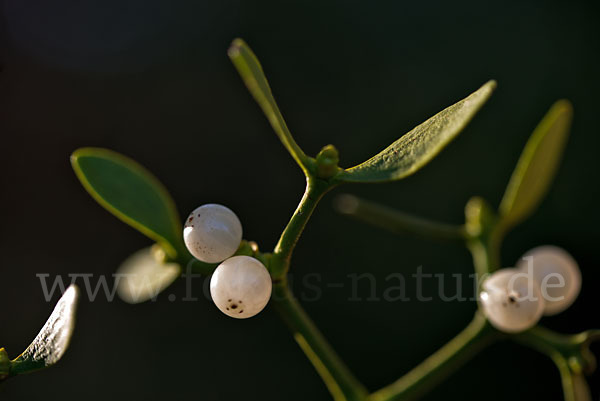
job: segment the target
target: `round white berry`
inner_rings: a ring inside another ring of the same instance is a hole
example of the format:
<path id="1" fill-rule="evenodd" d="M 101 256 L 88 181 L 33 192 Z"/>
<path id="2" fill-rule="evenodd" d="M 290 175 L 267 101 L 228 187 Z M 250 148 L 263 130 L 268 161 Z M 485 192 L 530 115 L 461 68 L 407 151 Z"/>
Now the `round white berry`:
<path id="1" fill-rule="evenodd" d="M 553 315 L 561 312 L 568 308 L 575 300 L 579 293 L 581 288 L 581 274 L 577 263 L 570 254 L 561 248 L 553 246 L 540 246 L 529 251 L 517 262 L 517 268 L 523 271 L 527 271 L 531 270 L 533 277 L 537 280 L 541 287 L 541 294 L 545 301 L 544 315 Z"/>
<path id="2" fill-rule="evenodd" d="M 211 277 L 210 286 L 211 297 L 218 308 L 224 313 L 229 316 L 242 319 L 251 317 L 259 313 L 266 305 L 270 299 L 272 288 L 272 281 L 270 275 L 264 265 L 255 258 L 248 256 L 235 256 L 226 260 L 218 266 Z"/>
<path id="3" fill-rule="evenodd" d="M 542 316 L 544 308 L 544 301 L 541 296 L 539 284 L 531 276 L 519 270 L 511 268 L 505 268 L 495 272 L 484 281 L 479 298 L 484 313 L 493 326 L 502 331 L 512 333 L 523 331 L 534 326 Z"/>
<path id="4" fill-rule="evenodd" d="M 224 206 L 216 204 L 206 204 L 195 209 L 187 218 L 184 228 L 184 241 L 190 253 L 196 258 L 204 262 L 211 263 L 221 262 L 234 254 L 240 245 L 242 238 L 242 228 L 241 223 L 235 213 L 228 208 Z"/>

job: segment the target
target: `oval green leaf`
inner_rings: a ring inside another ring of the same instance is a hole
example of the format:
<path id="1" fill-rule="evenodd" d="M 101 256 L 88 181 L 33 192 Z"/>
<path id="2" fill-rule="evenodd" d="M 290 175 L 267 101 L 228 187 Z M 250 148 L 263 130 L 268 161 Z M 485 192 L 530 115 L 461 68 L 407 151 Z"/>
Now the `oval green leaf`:
<path id="1" fill-rule="evenodd" d="M 82 148 L 75 151 L 71 157 L 71 161 L 74 171 L 84 187 L 96 201 L 114 215 L 160 244 L 171 258 L 176 258 L 178 250 L 184 249 L 182 235 L 181 221 L 173 200 L 163 185 L 147 170 L 139 164 L 131 159 L 113 151 L 100 148 Z"/>
<path id="2" fill-rule="evenodd" d="M 274 98 L 269 84 L 265 76 L 261 65 L 256 56 L 249 47 L 243 40 L 238 38 L 233 41 L 228 51 L 228 55 L 233 63 L 248 89 L 263 111 L 269 122 L 279 138 L 285 147 L 306 174 L 308 174 L 308 167 L 310 160 L 295 141 L 291 134 Z"/>
<path id="3" fill-rule="evenodd" d="M 573 113 L 571 104 L 564 99 L 555 103 L 536 128 L 527 143 L 512 175 L 500 205 L 499 210 L 502 219 L 501 223 L 507 227 L 515 225 L 527 218 L 537 207 L 547 192 L 554 177 L 567 141 Z"/>
<path id="4" fill-rule="evenodd" d="M 53 365 L 61 359 L 68 347 L 74 329 L 76 309 L 79 295 L 79 291 L 75 285 L 71 285 L 65 292 L 55 307 L 51 315 L 37 336 L 24 352 L 11 363 L 10 376 L 14 375 L 28 373 L 42 369 Z"/>
<path id="5" fill-rule="evenodd" d="M 496 86 L 496 81 L 490 81 L 466 98 L 440 112 L 409 132 L 378 154 L 361 164 L 343 171 L 336 176 L 336 180 L 344 182 L 382 182 L 398 180 L 414 173 L 430 161 L 453 139 L 461 132 L 477 112 L 489 98 Z"/>

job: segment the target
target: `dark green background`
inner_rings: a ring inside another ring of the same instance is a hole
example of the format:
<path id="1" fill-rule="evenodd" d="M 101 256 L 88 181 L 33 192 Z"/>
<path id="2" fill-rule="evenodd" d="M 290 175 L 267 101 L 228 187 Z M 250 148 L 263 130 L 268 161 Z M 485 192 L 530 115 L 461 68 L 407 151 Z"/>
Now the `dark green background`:
<path id="1" fill-rule="evenodd" d="M 564 246 L 580 261 L 584 279 L 582 294 L 566 313 L 542 320 L 544 325 L 569 333 L 600 325 L 598 306 L 598 176 L 600 171 L 598 119 L 600 28 L 598 3 L 578 1 L 503 2 L 211 1 L 168 2 L 163 0 L 61 1 L 5 0 L 2 9 L 0 95 L 0 256 L 0 343 L 13 357 L 27 346 L 53 307 L 45 302 L 36 273 L 78 273 L 111 274 L 126 256 L 150 242 L 98 207 L 77 182 L 68 162 L 69 154 L 79 146 L 106 146 L 133 157 L 153 171 L 170 189 L 182 214 L 205 202 L 219 202 L 234 209 L 243 222 L 246 238 L 258 241 L 264 251 L 272 247 L 302 194 L 303 177 L 272 131 L 227 58 L 226 50 L 233 37 L 244 37 L 261 59 L 278 101 L 299 144 L 312 156 L 328 142 L 338 146 L 343 167 L 361 162 L 439 110 L 469 94 L 492 77 L 500 83 L 495 95 L 460 137 L 423 171 L 401 182 L 374 186 L 352 186 L 341 189 L 410 212 L 460 224 L 464 203 L 473 195 L 482 195 L 496 206 L 529 133 L 555 100 L 569 98 L 576 108 L 573 131 L 557 181 L 537 214 L 510 235 L 503 249 L 503 263 L 511 265 L 527 250 L 542 243 Z M 82 301 L 74 340 L 63 361 L 53 369 L 9 381 L 0 388 L 1 399 L 124 400 L 193 399 L 204 400 L 329 400 L 325 387 L 272 309 L 246 322 L 226 318 L 208 301 L 170 303 L 164 295 L 157 302 L 134 306 L 118 301 Z M 325 283 L 348 282 L 347 273 L 372 272 L 378 277 L 378 293 L 386 289 L 385 275 L 399 271 L 409 275 L 421 264 L 427 273 L 471 273 L 470 255 L 459 247 L 394 236 L 335 214 L 330 193 L 315 214 L 294 256 L 293 274 L 298 292 L 307 273 L 323 272 L 324 296 L 304 305 L 337 350 L 371 390 L 395 380 L 459 331 L 470 320 L 475 304 L 451 302 L 349 302 L 350 288 L 327 289 Z M 561 400 L 558 374 L 548 358 L 507 342 L 490 347 L 430 394 L 427 399 L 495 400 L 520 399 Z M 591 380 L 595 400 L 600 392 L 598 373 Z M 184 294 L 183 282 L 166 293 Z M 425 292 L 435 293 L 436 282 Z"/>

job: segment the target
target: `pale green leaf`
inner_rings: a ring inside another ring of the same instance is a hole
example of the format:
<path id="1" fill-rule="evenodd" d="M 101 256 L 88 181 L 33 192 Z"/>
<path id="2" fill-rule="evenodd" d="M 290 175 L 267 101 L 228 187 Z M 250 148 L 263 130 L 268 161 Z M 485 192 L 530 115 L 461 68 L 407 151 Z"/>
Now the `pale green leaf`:
<path id="1" fill-rule="evenodd" d="M 120 298 L 128 303 L 134 304 L 144 302 L 154 298 L 180 276 L 181 272 L 180 266 L 175 263 L 162 263 L 158 261 L 152 248 L 148 247 L 138 251 L 125 260 L 118 269 L 115 279 L 117 283 L 117 292 Z"/>
<path id="2" fill-rule="evenodd" d="M 535 210 L 546 194 L 557 170 L 568 136 L 572 118 L 572 106 L 568 101 L 562 100 L 555 103 L 536 128 L 527 143 L 510 180 L 499 208 L 503 225 L 510 226 L 517 224 L 526 218 Z"/>
<path id="3" fill-rule="evenodd" d="M 496 86 L 495 81 L 490 81 L 466 98 L 440 112 L 409 132 L 378 154 L 361 164 L 343 171 L 336 176 L 337 180 L 345 182 L 383 182 L 401 179 L 414 173 L 430 161 L 453 139 L 459 134 L 482 106 L 488 99 Z"/>
<path id="4" fill-rule="evenodd" d="M 11 363 L 10 375 L 22 374 L 31 372 L 45 368 L 55 364 L 61 359 L 68 347 L 75 325 L 75 318 L 77 302 L 78 302 L 79 292 L 76 286 L 71 285 L 65 292 L 55 307 L 51 315 L 37 336 L 25 351 Z"/>
<path id="5" fill-rule="evenodd" d="M 309 159 L 297 144 L 291 134 L 275 100 L 272 94 L 270 86 L 265 76 L 261 65 L 254 53 L 242 39 L 235 39 L 232 43 L 228 51 L 228 55 L 242 78 L 248 89 L 263 111 L 268 120 L 281 141 L 295 160 L 306 173 L 308 168 Z"/>

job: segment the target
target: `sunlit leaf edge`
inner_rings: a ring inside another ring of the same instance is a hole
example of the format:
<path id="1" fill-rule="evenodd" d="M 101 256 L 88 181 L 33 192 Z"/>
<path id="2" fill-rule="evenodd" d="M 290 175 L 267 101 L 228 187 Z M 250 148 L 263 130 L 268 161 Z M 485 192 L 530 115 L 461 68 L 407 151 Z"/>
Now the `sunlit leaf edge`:
<path id="1" fill-rule="evenodd" d="M 71 156 L 71 163 L 76 175 L 83 186 L 93 199 L 117 218 L 136 229 L 142 233 L 160 244 L 171 257 L 176 257 L 182 248 L 180 242 L 183 240 L 178 240 L 177 233 L 182 232 L 182 223 L 174 201 L 165 187 L 152 173 L 139 163 L 124 155 L 109 149 L 92 147 L 86 147 L 75 150 Z M 151 229 L 126 215 L 116 208 L 108 201 L 103 198 L 94 188 L 79 165 L 78 159 L 84 157 L 102 157 L 117 161 L 128 168 L 147 178 L 157 190 L 159 195 L 165 203 L 173 225 L 173 238 L 169 239 Z"/>
<path id="2" fill-rule="evenodd" d="M 296 142 L 292 135 L 273 95 L 270 85 L 260 62 L 255 54 L 247 44 L 240 37 L 233 40 L 228 50 L 228 55 L 234 65 L 249 91 L 259 105 L 281 142 L 304 172 L 307 174 L 311 167 L 311 159 L 304 152 Z M 265 88 L 261 88 L 261 80 Z"/>
<path id="3" fill-rule="evenodd" d="M 573 107 L 569 101 L 563 99 L 554 103 L 550 109 L 536 127 L 528 140 L 521 154 L 507 186 L 499 207 L 499 213 L 502 219 L 501 222 L 506 226 L 514 225 L 528 217 L 534 211 L 536 207 L 543 199 L 552 184 L 552 180 L 558 169 L 567 140 L 570 134 L 570 130 L 573 114 Z M 550 174 L 544 178 L 546 182 L 534 204 L 528 206 L 524 212 L 517 216 L 512 216 L 517 198 L 525 177 L 537 152 L 539 147 L 550 132 L 550 129 L 562 118 L 567 118 L 564 122 L 565 128 L 561 133 L 562 145 L 558 148 L 559 152 L 555 156 L 553 160 L 554 165 Z"/>
<path id="4" fill-rule="evenodd" d="M 334 179 L 341 182 L 359 182 L 363 183 L 380 182 L 387 182 L 401 179 L 413 174 L 423 167 L 439 154 L 443 148 L 449 144 L 467 125 L 492 94 L 497 85 L 496 81 L 490 80 L 470 95 L 436 114 L 401 137 L 385 149 L 361 164 L 355 166 L 341 171 Z M 456 123 L 450 133 L 445 133 L 444 138 L 427 151 L 424 156 L 411 164 L 409 168 L 393 171 L 393 169 L 378 169 L 370 167 L 376 164 L 375 163 L 391 153 L 396 154 L 401 151 L 406 153 L 406 149 L 401 147 L 405 142 L 412 142 L 411 134 L 415 133 L 451 109 L 461 105 L 461 106 L 473 100 L 475 103 L 464 118 L 458 123 Z M 368 168 L 372 173 L 370 178 L 368 173 L 365 174 Z"/>

